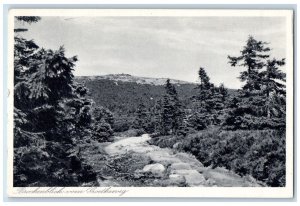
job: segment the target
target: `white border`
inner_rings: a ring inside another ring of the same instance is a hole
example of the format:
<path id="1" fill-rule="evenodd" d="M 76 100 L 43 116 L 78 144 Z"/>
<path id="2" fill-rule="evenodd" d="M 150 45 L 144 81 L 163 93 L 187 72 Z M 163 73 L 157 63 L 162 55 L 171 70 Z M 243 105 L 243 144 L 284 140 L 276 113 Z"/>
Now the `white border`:
<path id="1" fill-rule="evenodd" d="M 9 197 L 118 197 L 120 194 L 98 193 L 86 192 L 87 188 L 75 187 L 64 188 L 63 193 L 19 193 L 19 188 L 13 187 L 13 95 L 13 40 L 14 16 L 30 16 L 34 15 L 39 16 L 249 16 L 247 17 L 256 16 L 272 17 L 279 16 L 286 17 L 287 25 L 286 31 L 287 35 L 287 43 L 286 41 L 287 55 L 286 65 L 287 71 L 287 121 L 286 142 L 287 146 L 286 165 L 287 170 L 286 181 L 286 187 L 278 188 L 264 187 L 266 188 L 236 187 L 189 187 L 185 188 L 179 187 L 120 187 L 111 189 L 120 190 L 120 189 L 129 190 L 121 197 L 223 197 L 262 198 L 288 198 L 293 197 L 293 14 L 292 10 L 232 10 L 194 9 L 193 10 L 187 9 L 95 9 L 91 10 L 85 9 L 13 9 L 9 11 L 8 40 L 9 57 L 8 62 L 9 69 L 8 70 L 8 86 L 10 93 L 8 100 L 8 189 Z M 37 188 L 27 188 L 27 190 L 34 190 Z M 74 192 L 80 190 L 80 194 Z M 58 191 L 60 188 L 56 188 Z"/>

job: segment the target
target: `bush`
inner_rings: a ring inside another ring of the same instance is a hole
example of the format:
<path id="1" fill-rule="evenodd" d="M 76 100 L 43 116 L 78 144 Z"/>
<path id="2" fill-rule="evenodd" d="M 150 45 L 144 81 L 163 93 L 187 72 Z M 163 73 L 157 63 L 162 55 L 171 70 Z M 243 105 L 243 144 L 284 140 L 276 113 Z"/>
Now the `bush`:
<path id="1" fill-rule="evenodd" d="M 158 137 L 152 136 L 152 139 L 148 142 L 150 142 L 150 144 L 156 145 L 162 148 L 173 148 L 176 143 L 181 142 L 182 142 L 182 136 L 179 136 L 170 135 L 166 136 L 156 136 Z"/>
<path id="2" fill-rule="evenodd" d="M 285 186 L 285 134 L 286 133 L 274 130 L 248 130 L 226 131 L 220 131 L 216 129 L 210 128 L 183 138 L 171 136 L 154 137 L 150 142 L 161 147 L 167 147 L 174 148 L 175 143 L 179 142 L 176 148 L 179 150 L 192 153 L 198 160 L 202 162 L 204 166 L 220 167 L 224 167 L 233 171 L 240 175 L 251 175 L 255 178 L 266 183 L 270 186 L 277 187 L 281 187 Z"/>
<path id="3" fill-rule="evenodd" d="M 117 116 L 115 119 L 114 125 L 113 126 L 113 130 L 116 132 L 123 132 L 129 130 L 131 126 L 133 123 L 133 118 L 130 118 L 122 116 Z"/>
<path id="4" fill-rule="evenodd" d="M 116 133 L 115 136 L 126 137 L 133 137 L 140 136 L 146 133 L 145 132 L 143 129 L 129 129 L 129 130 L 122 132 Z"/>
<path id="5" fill-rule="evenodd" d="M 113 141 L 113 137 L 112 139 L 113 134 L 113 130 L 111 128 L 110 124 L 104 121 L 105 120 L 100 120 L 102 121 L 96 123 L 94 126 L 93 131 L 94 129 L 94 134 L 93 139 L 99 141 L 97 142 L 102 142 Z"/>

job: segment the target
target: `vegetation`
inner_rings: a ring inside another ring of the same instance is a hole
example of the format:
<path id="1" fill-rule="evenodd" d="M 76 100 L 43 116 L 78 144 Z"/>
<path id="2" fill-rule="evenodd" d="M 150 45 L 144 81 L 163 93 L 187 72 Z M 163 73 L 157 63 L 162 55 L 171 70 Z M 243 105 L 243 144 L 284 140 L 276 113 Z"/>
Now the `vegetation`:
<path id="1" fill-rule="evenodd" d="M 81 153 L 82 147 L 86 145 L 95 133 L 102 138 L 108 138 L 111 134 L 109 122 L 105 122 L 107 117 L 94 117 L 93 110 L 92 100 L 85 98 L 87 91 L 83 85 L 79 84 L 74 81 L 73 70 L 77 57 L 66 58 L 65 54 L 65 50 L 62 46 L 56 51 L 41 48 L 32 40 L 26 40 L 19 35 L 20 30 L 15 29 L 14 70 L 15 75 L 14 88 L 14 186 L 76 186 L 86 184 L 93 185 L 97 184 L 96 179 L 97 175 Z M 39 21 L 40 17 L 17 17 L 16 20 L 31 23 Z M 99 124 L 95 119 L 104 119 Z"/>
<path id="2" fill-rule="evenodd" d="M 223 85 L 218 88 L 211 84 L 204 68 L 200 68 L 199 73 L 200 84 L 197 88 L 199 92 L 193 97 L 194 107 L 192 113 L 189 117 L 190 123 L 196 130 L 204 130 L 195 134 L 191 134 L 184 138 L 169 136 L 162 136 L 154 137 L 150 142 L 161 147 L 168 147 L 190 152 L 194 155 L 206 166 L 218 167 L 225 167 L 241 175 L 245 175 L 250 174 L 255 178 L 264 182 L 271 186 L 285 186 L 285 74 L 278 68 L 284 65 L 284 60 L 269 59 L 269 55 L 265 53 L 271 50 L 266 46 L 264 42 L 258 41 L 250 36 L 244 48 L 241 52 L 241 56 L 235 57 L 228 56 L 230 64 L 235 67 L 240 62 L 240 66 L 246 67 L 246 71 L 241 72 L 240 79 L 245 83 L 238 95 L 229 96 Z"/>
<path id="3" fill-rule="evenodd" d="M 191 134 L 184 138 L 173 136 L 161 136 L 152 138 L 150 143 L 163 147 L 175 148 L 180 151 L 189 152 L 199 159 L 205 166 L 220 167 L 224 167 L 233 171 L 240 175 L 251 175 L 255 178 L 266 183 L 270 186 L 276 187 L 285 185 L 285 134 L 274 130 L 247 130 L 225 131 L 210 128 L 199 132 Z"/>
<path id="4" fill-rule="evenodd" d="M 258 41 L 250 36 L 247 41 L 246 45 L 241 52 L 241 56 L 235 57 L 228 56 L 230 64 L 235 67 L 237 65 L 245 67 L 246 71 L 241 72 L 239 79 L 245 83 L 237 99 L 236 105 L 232 108 L 224 124 L 229 129 L 261 129 L 265 128 L 278 129 L 285 129 L 285 74 L 278 68 L 286 63 L 284 59 L 279 60 L 273 59 L 271 60 L 267 52 L 271 49 L 265 46 L 265 42 Z"/>
<path id="5" fill-rule="evenodd" d="M 20 32 L 26 32 L 27 28 L 15 28 L 14 73 L 14 186 L 69 186 L 98 185 L 98 179 L 110 173 L 121 180 L 129 182 L 135 179 L 133 185 L 139 186 L 148 181 L 152 183 L 156 177 L 136 177 L 135 172 L 151 161 L 135 154 L 127 154 L 121 157 L 108 158 L 104 153 L 102 146 L 114 140 L 114 133 L 120 136 L 138 136 L 145 133 L 153 134 L 150 143 L 163 147 L 168 147 L 192 154 L 206 166 L 227 168 L 241 175 L 249 175 L 271 186 L 285 186 L 285 132 L 286 120 L 285 75 L 279 68 L 285 64 L 285 59 L 270 58 L 270 49 L 265 42 L 259 41 L 250 36 L 238 56 L 228 56 L 229 64 L 233 67 L 239 66 L 243 68 L 239 78 L 244 84 L 240 90 L 228 90 L 224 84 L 217 86 L 212 83 L 205 69 L 201 66 L 198 72 L 199 84 L 174 84 L 168 79 L 163 86 L 101 79 L 84 81 L 79 78 L 75 80 L 73 72 L 77 57 L 65 57 L 65 48 L 61 47 L 55 51 L 41 48 L 32 40 L 27 40 L 21 37 Z M 41 17 L 16 17 L 16 21 L 27 23 L 37 23 Z"/>
<path id="6" fill-rule="evenodd" d="M 154 131 L 154 127 L 159 127 L 156 123 L 158 117 L 153 113 L 157 112 L 162 105 L 163 94 L 165 94 L 165 89 L 164 85 L 138 84 L 134 82 L 126 82 L 118 81 L 116 85 L 115 81 L 105 79 L 87 80 L 83 80 L 77 77 L 76 81 L 85 85 L 89 91 L 87 95 L 90 98 L 94 100 L 96 105 L 100 105 L 114 113 L 114 121 L 113 130 L 116 132 L 122 132 L 132 128 L 135 123 L 140 104 L 145 105 L 145 113 L 147 114 L 150 121 L 149 127 L 146 131 L 151 133 Z M 192 96 L 195 85 L 193 84 L 182 84 L 180 85 L 173 85 L 177 92 L 178 98 L 183 106 L 183 109 L 190 108 L 190 97 Z M 234 90 L 230 91 L 234 93 Z"/>

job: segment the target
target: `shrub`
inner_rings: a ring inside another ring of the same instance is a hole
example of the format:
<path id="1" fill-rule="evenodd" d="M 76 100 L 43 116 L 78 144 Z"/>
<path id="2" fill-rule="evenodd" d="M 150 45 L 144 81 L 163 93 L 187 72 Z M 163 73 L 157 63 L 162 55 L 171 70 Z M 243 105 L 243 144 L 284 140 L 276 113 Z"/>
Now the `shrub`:
<path id="1" fill-rule="evenodd" d="M 124 116 L 117 116 L 115 119 L 114 125 L 113 126 L 113 130 L 116 132 L 123 132 L 129 130 L 131 125 L 133 124 L 133 118 L 129 118 Z"/>
<path id="2" fill-rule="evenodd" d="M 158 146 L 162 148 L 173 148 L 176 143 L 178 142 L 182 142 L 182 136 L 181 136 L 167 135 L 169 136 L 165 136 L 151 137 L 153 138 L 149 141 L 151 145 L 152 144 L 153 144 Z"/>
<path id="3" fill-rule="evenodd" d="M 104 121 L 105 120 L 100 120 L 102 121 L 96 123 L 94 126 L 93 131 L 94 129 L 94 134 L 93 138 L 99 142 L 113 141 L 112 140 L 113 130 L 111 128 L 110 124 Z"/>
<path id="4" fill-rule="evenodd" d="M 126 137 L 133 137 L 140 136 L 146 133 L 145 132 L 143 129 L 130 129 L 124 132 L 120 132 L 116 134 L 115 135 L 115 136 Z"/>
<path id="5" fill-rule="evenodd" d="M 162 147 L 167 147 L 174 148 L 174 143 L 179 142 L 177 149 L 183 151 L 192 153 L 198 160 L 202 162 L 204 166 L 220 167 L 224 167 L 233 171 L 240 175 L 251 175 L 255 178 L 266 183 L 270 186 L 277 187 L 285 186 L 285 133 L 277 130 L 248 130 L 226 131 L 221 131 L 211 128 L 197 133 L 191 134 L 186 137 L 182 138 L 174 136 L 167 136 L 155 137 L 149 142 Z"/>

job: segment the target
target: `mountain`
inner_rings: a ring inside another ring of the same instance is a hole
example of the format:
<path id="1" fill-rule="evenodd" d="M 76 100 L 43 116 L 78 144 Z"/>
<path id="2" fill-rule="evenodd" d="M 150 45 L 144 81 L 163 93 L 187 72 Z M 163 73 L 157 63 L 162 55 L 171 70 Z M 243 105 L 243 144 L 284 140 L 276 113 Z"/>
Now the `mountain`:
<path id="1" fill-rule="evenodd" d="M 111 80 L 115 82 L 120 82 L 118 81 L 125 82 L 134 82 L 138 84 L 142 84 L 159 85 L 164 85 L 166 82 L 167 78 L 160 78 L 142 77 L 134 76 L 129 74 L 125 74 L 121 73 L 123 74 L 111 74 L 99 76 L 78 76 L 77 78 L 78 80 L 87 81 L 101 80 L 102 79 Z M 196 84 L 189 82 L 180 80 L 170 79 L 170 82 L 173 84 L 179 85 L 184 84 Z"/>
<path id="2" fill-rule="evenodd" d="M 166 79 L 138 77 L 125 74 L 111 74 L 113 75 L 95 76 L 80 76 L 75 78 L 76 81 L 85 84 L 89 91 L 88 96 L 95 101 L 96 104 L 107 108 L 113 112 L 117 114 L 122 114 L 126 115 L 131 114 L 135 112 L 138 104 L 142 103 L 149 107 L 154 106 L 155 102 L 163 97 L 165 90 L 164 86 Z M 178 80 L 171 80 L 174 84 L 178 93 L 180 99 L 188 103 L 190 98 L 195 91 L 194 89 L 196 86 L 195 84 L 182 81 Z"/>
<path id="3" fill-rule="evenodd" d="M 127 74 L 110 74 L 112 75 L 94 76 L 78 76 L 74 79 L 80 83 L 84 83 L 88 90 L 89 91 L 87 96 L 94 101 L 97 106 L 102 106 L 108 109 L 114 113 L 115 121 L 114 131 L 125 131 L 132 123 L 135 117 L 135 113 L 140 103 L 144 104 L 148 110 L 152 114 L 156 101 L 162 99 L 165 92 L 164 86 L 166 79 L 164 78 L 153 78 L 132 76 Z M 191 97 L 195 95 L 197 91 L 195 83 L 191 83 L 178 80 L 171 80 L 177 90 L 178 96 L 181 101 L 184 108 L 190 110 L 192 101 Z M 236 94 L 236 90 L 228 90 L 228 94 Z"/>

